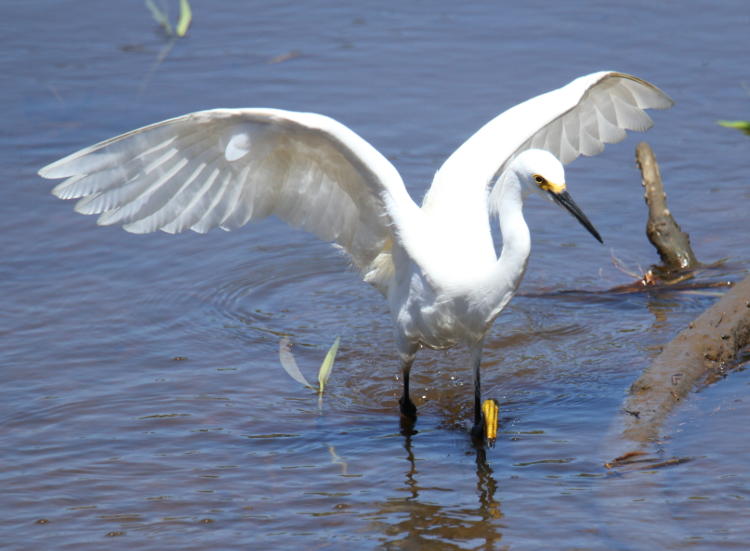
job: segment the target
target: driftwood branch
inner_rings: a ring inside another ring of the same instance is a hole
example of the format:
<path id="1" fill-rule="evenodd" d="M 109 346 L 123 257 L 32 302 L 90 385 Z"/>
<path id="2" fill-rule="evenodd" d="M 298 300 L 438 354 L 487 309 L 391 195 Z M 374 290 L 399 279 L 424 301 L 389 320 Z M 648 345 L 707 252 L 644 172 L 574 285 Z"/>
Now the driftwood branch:
<path id="1" fill-rule="evenodd" d="M 698 384 L 704 381 L 712 374 L 719 374 L 735 361 L 738 351 L 750 343 L 750 276 L 739 283 L 714 305 L 705 311 L 673 339 L 633 384 L 622 408 L 625 421 L 621 435 L 625 440 L 638 444 L 646 444 L 656 439 L 665 417 Z"/>
<path id="2" fill-rule="evenodd" d="M 695 269 L 699 264 L 692 250 L 688 234 L 683 232 L 672 216 L 667 206 L 666 195 L 664 191 L 659 167 L 651 147 L 645 142 L 640 142 L 636 149 L 636 161 L 642 173 L 642 183 L 645 192 L 644 197 L 649 209 L 649 215 L 646 229 L 647 237 L 657 250 L 663 265 L 654 267 L 656 271 L 664 275 L 673 274 Z"/>
<path id="3" fill-rule="evenodd" d="M 678 464 L 683 459 L 678 459 L 653 463 L 644 449 L 657 440 L 666 417 L 697 385 L 709 382 L 736 364 L 739 351 L 750 344 L 750 276 L 739 283 L 714 305 L 705 311 L 672 340 L 632 385 L 621 409 L 622 413 L 613 430 L 616 441 L 610 445 L 609 453 L 618 450 L 620 456 L 605 465 L 609 467 L 638 463 L 652 463 L 649 468 Z M 658 167 L 651 148 L 645 142 L 637 146 L 636 157 L 642 173 L 646 202 L 649 208 L 647 235 L 657 249 L 664 265 L 654 268 L 660 275 L 669 274 L 672 279 L 699 266 L 690 246 L 689 238 L 680 228 L 669 213 Z"/>

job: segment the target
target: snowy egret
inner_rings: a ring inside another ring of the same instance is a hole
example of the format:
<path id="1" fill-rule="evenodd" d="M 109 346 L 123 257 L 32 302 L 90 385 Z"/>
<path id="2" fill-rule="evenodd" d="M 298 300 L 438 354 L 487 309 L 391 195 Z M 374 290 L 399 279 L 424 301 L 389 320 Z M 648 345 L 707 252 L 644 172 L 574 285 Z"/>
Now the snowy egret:
<path id="1" fill-rule="evenodd" d="M 409 396 L 409 373 L 419 348 L 445 349 L 462 343 L 470 348 L 474 381 L 474 435 L 482 426 L 480 370 L 483 339 L 492 323 L 514 295 L 525 272 L 530 251 L 530 234 L 522 213 L 523 199 L 529 190 L 540 193 L 564 207 L 600 242 L 600 236 L 567 192 L 563 165 L 582 155 L 596 155 L 606 144 L 621 141 L 629 130 L 645 130 L 653 124 L 645 109 L 670 107 L 673 101 L 657 87 L 628 74 L 604 71 L 583 76 L 558 89 L 522 102 L 491 120 L 464 143 L 439 168 L 420 208 L 412 199 L 395 167 L 364 139 L 339 122 L 322 115 L 270 109 L 217 109 L 196 112 L 140 128 L 76 152 L 39 170 L 43 178 L 67 178 L 52 190 L 60 199 L 80 198 L 75 209 L 82 214 L 99 214 L 99 225 L 121 224 L 128 232 L 143 233 L 159 230 L 174 233 L 189 229 L 202 233 L 216 226 L 228 231 L 273 214 L 345 250 L 363 278 L 386 297 L 392 314 L 403 378 L 403 393 L 399 402 L 402 418 L 414 422 L 417 411 Z M 499 258 L 492 242 L 490 216 L 498 216 L 503 245 Z"/>

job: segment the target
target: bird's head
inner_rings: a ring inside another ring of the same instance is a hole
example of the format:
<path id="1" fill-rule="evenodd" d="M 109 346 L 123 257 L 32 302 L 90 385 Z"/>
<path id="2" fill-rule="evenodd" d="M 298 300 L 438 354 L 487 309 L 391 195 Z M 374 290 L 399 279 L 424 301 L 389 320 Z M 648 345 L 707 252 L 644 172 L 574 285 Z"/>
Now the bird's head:
<path id="1" fill-rule="evenodd" d="M 564 166 L 551 152 L 539 149 L 530 149 L 519 154 L 514 161 L 515 169 L 528 190 L 541 194 L 564 208 L 574 216 L 599 242 L 603 243 L 602 238 L 589 220 L 573 200 L 566 188 Z"/>

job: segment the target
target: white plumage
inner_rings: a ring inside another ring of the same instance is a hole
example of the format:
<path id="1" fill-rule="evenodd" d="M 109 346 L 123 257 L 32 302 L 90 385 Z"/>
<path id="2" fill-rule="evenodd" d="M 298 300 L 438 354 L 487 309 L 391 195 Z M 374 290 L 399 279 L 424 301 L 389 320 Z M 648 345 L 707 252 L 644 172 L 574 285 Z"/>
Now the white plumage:
<path id="1" fill-rule="evenodd" d="M 463 342 L 472 349 L 475 384 L 475 425 L 481 425 L 479 373 L 482 339 L 493 321 L 514 294 L 523 275 L 530 250 L 529 232 L 522 213 L 524 191 L 538 190 L 568 209 L 599 239 L 598 234 L 566 193 L 563 165 L 582 155 L 598 154 L 606 144 L 621 141 L 629 130 L 645 130 L 653 124 L 644 109 L 669 107 L 673 102 L 655 86 L 627 74 L 600 72 L 581 77 L 563 87 L 523 102 L 491 120 L 453 153 L 439 169 L 421 207 L 411 199 L 397 170 L 385 157 L 349 128 L 323 115 L 268 109 L 219 109 L 197 112 L 146 126 L 79 151 L 39 170 L 44 178 L 65 178 L 52 192 L 62 199 L 78 198 L 77 212 L 99 215 L 99 225 L 119 224 L 132 233 L 197 231 L 203 233 L 217 226 L 228 231 L 272 214 L 344 249 L 365 280 L 378 288 L 389 301 L 403 366 L 405 388 L 401 403 L 402 415 L 413 421 L 416 411 L 408 396 L 409 370 L 419 347 L 447 348 Z M 499 259 L 490 232 L 490 214 L 497 213 L 504 244 Z"/>

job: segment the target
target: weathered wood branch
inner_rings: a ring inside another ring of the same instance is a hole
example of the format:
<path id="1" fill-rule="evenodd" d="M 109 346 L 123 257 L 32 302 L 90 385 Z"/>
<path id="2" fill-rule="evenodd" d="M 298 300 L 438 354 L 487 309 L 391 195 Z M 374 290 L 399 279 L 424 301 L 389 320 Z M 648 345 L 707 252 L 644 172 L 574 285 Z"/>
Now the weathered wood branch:
<path id="1" fill-rule="evenodd" d="M 657 440 L 666 417 L 697 385 L 709 382 L 713 376 L 721 375 L 737 361 L 738 352 L 750 344 L 750 275 L 692 322 L 671 341 L 632 385 L 612 432 L 615 442 L 610 441 L 607 453 L 618 454 L 617 458 L 605 465 L 609 467 L 636 464 L 651 463 L 649 467 L 677 464 L 684 459 L 655 462 L 645 450 Z M 699 267 L 687 236 L 674 221 L 667 207 L 658 166 L 649 144 L 642 143 L 637 146 L 636 157 L 641 170 L 646 202 L 649 208 L 647 235 L 658 251 L 664 266 L 654 268 L 661 278 L 667 277 L 675 281 L 679 280 L 679 275 Z"/>
<path id="2" fill-rule="evenodd" d="M 646 229 L 647 237 L 657 250 L 664 266 L 655 266 L 656 271 L 666 275 L 691 270 L 700 266 L 692 250 L 688 234 L 683 232 L 669 211 L 658 164 L 651 148 L 646 142 L 640 142 L 636 149 L 636 160 L 642 174 L 642 183 L 645 192 L 644 197 L 649 209 L 649 215 Z"/>
<path id="3" fill-rule="evenodd" d="M 674 406 L 687 396 L 689 392 L 713 373 L 719 373 L 736 360 L 738 351 L 750 343 L 750 276 L 739 283 L 714 305 L 705 311 L 671 341 L 632 385 L 622 408 L 625 422 L 620 436 L 629 442 L 641 445 L 654 441 L 658 436 L 663 422 Z"/>

